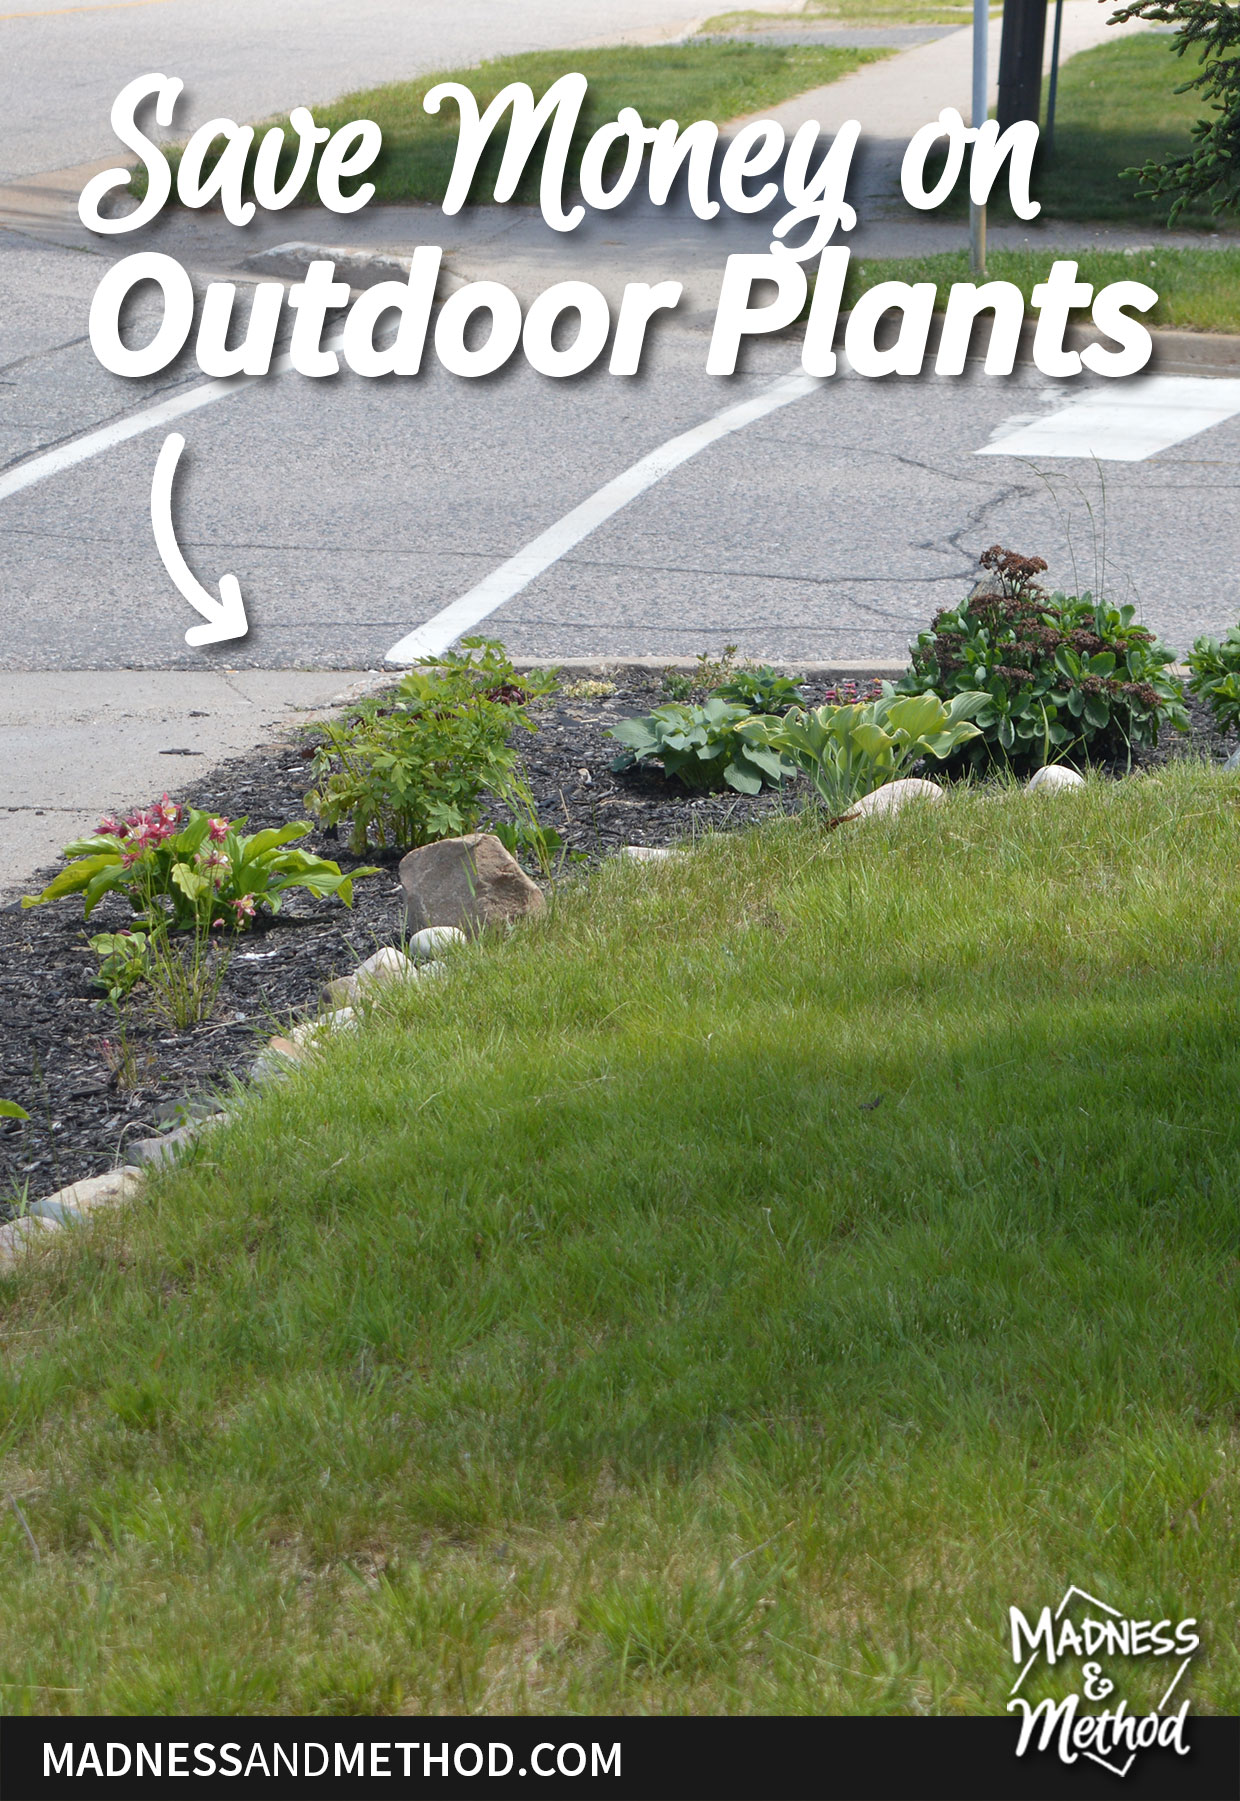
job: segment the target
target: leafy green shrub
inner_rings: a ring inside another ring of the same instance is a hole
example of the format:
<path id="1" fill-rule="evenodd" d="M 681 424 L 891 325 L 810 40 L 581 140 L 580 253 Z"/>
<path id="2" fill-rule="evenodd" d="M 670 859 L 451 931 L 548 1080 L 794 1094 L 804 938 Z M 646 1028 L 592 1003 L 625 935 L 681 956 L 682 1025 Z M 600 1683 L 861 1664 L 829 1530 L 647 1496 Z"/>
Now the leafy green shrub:
<path id="1" fill-rule="evenodd" d="M 712 697 L 745 706 L 751 714 L 772 715 L 785 714 L 792 706 L 803 706 L 806 698 L 793 678 L 782 676 L 767 665 L 735 671 L 716 688 Z"/>
<path id="2" fill-rule="evenodd" d="M 783 717 L 752 718 L 738 729 L 748 742 L 780 753 L 808 776 L 819 796 L 834 815 L 841 814 L 867 794 L 906 773 L 913 763 L 928 755 L 943 760 L 979 734 L 969 716 L 986 702 L 986 694 L 963 692 L 946 704 L 935 695 L 899 696 L 888 682 L 877 700 L 809 709 L 793 709 Z"/>
<path id="3" fill-rule="evenodd" d="M 980 558 L 995 576 L 991 589 L 939 614 L 912 647 L 910 667 L 896 688 L 907 695 L 931 690 L 946 700 L 966 691 L 984 691 L 988 700 L 973 716 L 980 733 L 968 746 L 969 760 L 1029 766 L 1095 751 L 1109 752 L 1156 744 L 1161 724 L 1187 730 L 1187 714 L 1179 684 L 1164 672 L 1176 654 L 1134 621 L 1134 608 L 1113 606 L 1086 593 L 1078 597 L 1044 592 L 1033 580 L 1047 565 L 1039 558 L 1023 558 L 995 546 Z"/>
<path id="4" fill-rule="evenodd" d="M 753 717 L 747 707 L 712 697 L 701 706 L 673 703 L 655 708 L 650 715 L 621 721 L 608 734 L 627 747 L 610 765 L 617 773 L 647 760 L 661 763 L 665 775 L 695 790 L 717 789 L 726 785 L 743 794 L 757 794 L 765 785 L 776 786 L 795 772 L 792 764 L 776 751 L 742 737 L 739 727 Z"/>
<path id="5" fill-rule="evenodd" d="M 353 880 L 379 871 L 363 868 L 346 877 L 336 863 L 288 846 L 311 830 L 304 821 L 244 836 L 245 818 L 231 821 L 171 802 L 166 794 L 160 804 L 122 820 L 104 818 L 94 835 L 70 843 L 61 854 L 72 861 L 38 896 L 23 897 L 22 907 L 42 905 L 67 895 L 82 894 L 86 919 L 107 893 L 121 893 L 147 930 L 227 927 L 244 930 L 261 909 L 276 913 L 285 890 L 298 887 L 320 895 L 335 894 L 351 906 Z"/>
<path id="6" fill-rule="evenodd" d="M 304 799 L 309 810 L 328 827 L 351 819 L 351 848 L 361 855 L 369 844 L 410 848 L 473 831 L 482 819 L 484 793 L 508 800 L 518 773 L 518 751 L 509 741 L 515 728 L 536 731 L 528 703 L 554 688 L 554 676 L 536 673 L 519 678 L 499 642 L 475 637 L 462 640 L 462 653 L 450 652 L 412 668 L 392 694 L 365 701 L 344 722 L 327 724 L 310 773 L 317 784 Z"/>
<path id="7" fill-rule="evenodd" d="M 1191 693 L 1207 702 L 1213 715 L 1216 726 L 1221 735 L 1240 727 L 1240 626 L 1232 626 L 1221 641 L 1208 636 L 1196 639 L 1191 653 L 1186 660 L 1191 673 L 1188 686 Z"/>

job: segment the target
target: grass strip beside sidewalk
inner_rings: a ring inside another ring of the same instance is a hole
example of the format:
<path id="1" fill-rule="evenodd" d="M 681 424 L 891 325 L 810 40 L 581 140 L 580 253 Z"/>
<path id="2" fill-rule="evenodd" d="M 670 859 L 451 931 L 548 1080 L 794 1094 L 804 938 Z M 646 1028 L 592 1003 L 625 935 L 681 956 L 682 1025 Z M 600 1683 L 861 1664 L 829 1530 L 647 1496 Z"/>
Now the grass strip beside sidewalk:
<path id="1" fill-rule="evenodd" d="M 899 25 L 928 26 L 946 25 L 967 29 L 972 15 L 972 7 L 957 0 L 830 0 L 825 5 L 812 0 L 801 11 L 775 14 L 743 8 L 714 15 L 699 28 L 702 35 L 747 30 L 779 31 L 791 34 L 807 29 L 879 28 Z M 1002 10 L 996 0 L 991 0 L 990 10 L 992 17 Z"/>
<path id="2" fill-rule="evenodd" d="M 706 842 L 685 864 L 612 865 L 509 940 L 469 950 L 299 1075 L 259 1096 L 185 1168 L 1 1287 L 4 1488 L 23 1510 L 1 1509 L 0 1689 L 7 1709 L 41 1712 L 743 1711 L 1000 1713 L 1011 1682 L 1006 1609 L 1053 1606 L 1070 1579 L 1137 1618 L 1199 1616 L 1208 1636 L 1191 1675 L 1193 1708 L 1229 1710 L 1240 1685 L 1234 1590 L 1240 1116 L 1238 783 L 1188 766 L 1055 799 L 979 792 L 830 834 L 801 819 Z M 1162 1690 L 1153 1658 L 1125 1695 L 1135 1712 Z"/>
<path id="3" fill-rule="evenodd" d="M 330 105 L 313 108 L 316 123 L 332 130 L 359 117 L 375 120 L 383 133 L 383 150 L 367 178 L 376 184 L 375 204 L 443 201 L 457 144 L 458 114 L 455 104 L 445 104 L 436 116 L 425 113 L 422 102 L 429 89 L 445 80 L 461 83 L 472 91 L 482 112 L 510 82 L 528 82 L 537 99 L 565 72 L 583 72 L 590 84 L 567 164 L 573 178 L 587 139 L 626 106 L 636 107 L 648 125 L 673 117 L 684 125 L 701 118 L 721 123 L 774 106 L 798 94 L 832 82 L 860 66 L 891 54 L 887 50 L 717 43 L 565 50 L 520 54 L 353 93 Z M 505 122 L 481 162 L 470 199 L 481 204 L 491 200 L 508 130 Z M 515 199 L 536 204 L 545 133 L 531 158 Z M 607 166 L 619 170 L 618 152 Z"/>
<path id="4" fill-rule="evenodd" d="M 1174 90 L 1199 70 L 1196 52 L 1176 55 L 1172 35 L 1143 33 L 1093 47 L 1068 60 L 1061 68 L 1052 146 L 1036 173 L 1032 193 L 1043 205 L 1043 217 L 1095 222 L 1131 222 L 1158 231 L 1166 227 L 1168 203 L 1139 193 L 1137 180 L 1120 174 L 1152 158 L 1162 162 L 1191 148 L 1191 127 L 1203 114 L 1203 101 L 1196 93 L 1178 94 Z M 1188 209 L 1177 223 L 1180 228 L 1217 226 L 1205 208 Z M 1047 103 L 1049 83 L 1043 82 L 1043 109 Z M 1012 217 L 1005 205 L 995 215 Z"/>
<path id="5" fill-rule="evenodd" d="M 1060 70 L 1053 136 L 1049 149 L 1044 136 L 1034 164 L 1031 194 L 1043 207 L 1034 230 L 1053 220 L 1135 225 L 1156 235 L 1167 228 L 1169 201 L 1155 201 L 1139 190 L 1137 178 L 1121 174 L 1150 160 L 1166 161 L 1191 149 L 1191 127 L 1204 113 L 1200 95 L 1174 92 L 1200 68 L 1195 51 L 1177 56 L 1172 35 L 1149 31 L 1098 45 L 1069 58 Z M 1176 230 L 1235 231 L 1234 215 L 1212 216 L 1207 207 L 1197 203 L 1178 217 Z M 1018 223 L 1008 200 L 1006 180 L 996 183 L 988 210 L 991 223 Z M 937 211 L 939 216 L 964 219 L 968 211 L 968 184 L 965 178 Z M 930 186 L 944 164 L 941 152 L 928 163 L 927 182 Z M 1044 133 L 1050 81 L 1042 82 L 1042 124 Z"/>
<path id="6" fill-rule="evenodd" d="M 1132 251 L 1048 250 L 993 250 L 987 256 L 987 279 L 1014 282 L 1024 294 L 1028 311 L 1033 287 L 1045 279 L 1054 260 L 1076 260 L 1079 279 L 1093 285 L 1095 291 L 1115 281 L 1134 280 L 1145 283 L 1159 294 L 1158 304 L 1141 318 L 1151 326 L 1207 332 L 1240 333 L 1240 246 L 1196 249 L 1155 246 Z M 975 281 L 966 250 L 917 257 L 888 259 L 868 257 L 851 261 L 842 306 L 851 307 L 865 290 L 887 280 L 911 283 L 933 281 L 938 285 L 938 307 L 944 307 L 952 283 Z M 1089 322 L 1089 308 L 1072 315 L 1077 322 Z"/>

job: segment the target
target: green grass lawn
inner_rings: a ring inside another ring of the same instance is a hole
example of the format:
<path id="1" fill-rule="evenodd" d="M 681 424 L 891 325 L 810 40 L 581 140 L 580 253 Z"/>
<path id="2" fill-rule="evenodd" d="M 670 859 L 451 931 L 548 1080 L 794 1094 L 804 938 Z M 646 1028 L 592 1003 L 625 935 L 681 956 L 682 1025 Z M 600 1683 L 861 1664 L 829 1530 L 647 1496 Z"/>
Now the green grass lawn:
<path id="1" fill-rule="evenodd" d="M 1190 1677 L 1195 1708 L 1234 1709 L 1240 1662 L 1234 1638 L 1240 1190 L 1240 783 L 1190 766 L 1054 800 L 964 792 L 931 809 L 830 833 L 803 819 L 703 843 L 686 865 L 610 865 L 508 941 L 469 951 L 297 1078 L 260 1095 L 186 1167 L 31 1269 L 2 1277 L 4 1489 L 22 1509 L 0 1508 L 0 1706 L 12 1711 L 789 1711 L 1001 1713 L 1009 1683 L 1007 1607 L 1054 1605 L 1070 1580 L 1136 1617 L 1201 1617 L 1207 1641 Z"/>
<path id="2" fill-rule="evenodd" d="M 1116 40 L 1077 54 L 1061 66 L 1052 148 L 1036 162 L 1032 192 L 1043 208 L 1041 218 L 1142 225 L 1158 231 L 1166 226 L 1168 203 L 1140 195 L 1136 180 L 1119 174 L 1150 159 L 1163 160 L 1189 149 L 1191 127 L 1204 111 L 1199 96 L 1173 92 L 1197 70 L 1193 56 L 1177 57 L 1170 35 L 1150 33 Z M 1178 228 L 1220 229 L 1206 209 L 1187 210 L 1177 222 Z M 1013 221 L 1003 184 L 990 211 L 994 220 Z M 967 212 L 967 183 L 941 211 Z M 1043 124 L 1049 92 L 1049 80 L 1043 80 Z"/>
<path id="3" fill-rule="evenodd" d="M 1162 33 L 1129 37 L 1095 47 L 1065 62 L 1060 73 L 1053 144 L 1033 191 L 1049 218 L 1146 223 L 1159 227 L 1166 225 L 1166 203 L 1139 196 L 1133 178 L 1121 179 L 1119 171 L 1181 153 L 1189 148 L 1191 127 L 1203 112 L 1203 102 L 1196 94 L 1176 94 L 1173 90 L 1197 71 L 1196 58 L 1174 54 L 1174 39 Z M 1183 215 L 1180 224 L 1211 224 L 1208 211 Z M 1044 117 L 1050 82 L 1043 82 Z"/>
<path id="4" fill-rule="evenodd" d="M 1120 251 L 990 251 L 987 260 L 987 278 L 1017 283 L 1028 301 L 1033 287 L 1044 279 L 1056 257 L 1077 260 L 1080 278 L 1098 288 L 1118 280 L 1144 281 L 1159 294 L 1158 304 L 1142 318 L 1156 326 L 1215 332 L 1240 332 L 1240 247 L 1185 249 L 1157 246 L 1131 254 Z M 882 281 L 937 282 L 941 307 L 953 282 L 973 280 L 967 250 L 917 258 L 881 259 L 867 257 L 850 262 L 843 305 L 852 306 L 862 291 Z M 1073 317 L 1088 322 L 1089 308 Z"/>
<path id="5" fill-rule="evenodd" d="M 564 72 L 584 72 L 590 85 L 567 167 L 572 178 L 587 138 L 626 106 L 635 106 L 647 123 L 709 119 L 720 123 L 771 107 L 797 94 L 828 83 L 890 52 L 797 46 L 692 43 L 674 46 L 563 50 L 517 55 L 352 94 L 331 105 L 313 108 L 316 123 L 333 129 L 360 116 L 377 122 L 385 140 L 378 163 L 366 177 L 376 182 L 375 204 L 442 200 L 454 160 L 458 125 L 457 107 L 446 103 L 436 116 L 422 110 L 425 93 L 440 81 L 456 81 L 470 87 L 482 111 L 509 82 L 528 82 L 537 98 Z M 483 203 L 492 198 L 506 134 L 506 126 L 495 149 L 484 157 L 470 198 Z M 542 149 L 536 148 L 516 199 L 537 202 Z"/>

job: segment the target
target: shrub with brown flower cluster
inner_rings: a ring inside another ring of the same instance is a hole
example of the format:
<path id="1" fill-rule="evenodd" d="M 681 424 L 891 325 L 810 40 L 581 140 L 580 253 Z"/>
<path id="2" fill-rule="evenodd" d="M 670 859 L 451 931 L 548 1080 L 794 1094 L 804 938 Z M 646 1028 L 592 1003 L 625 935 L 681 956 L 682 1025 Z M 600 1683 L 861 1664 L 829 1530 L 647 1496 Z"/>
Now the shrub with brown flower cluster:
<path id="1" fill-rule="evenodd" d="M 1166 673 L 1176 654 L 1134 621 L 1135 608 L 1114 606 L 1087 593 L 1077 596 L 1046 592 L 1037 582 L 1047 563 L 994 546 L 979 559 L 993 579 L 979 584 L 963 605 L 940 612 L 912 647 L 910 667 L 898 685 L 902 693 L 936 692 L 944 700 L 967 691 L 985 691 L 989 700 L 972 718 L 981 733 L 962 752 L 974 764 L 998 763 L 1023 769 L 1053 761 L 1111 757 L 1156 743 L 1161 725 L 1187 730 L 1188 720 L 1180 685 Z"/>

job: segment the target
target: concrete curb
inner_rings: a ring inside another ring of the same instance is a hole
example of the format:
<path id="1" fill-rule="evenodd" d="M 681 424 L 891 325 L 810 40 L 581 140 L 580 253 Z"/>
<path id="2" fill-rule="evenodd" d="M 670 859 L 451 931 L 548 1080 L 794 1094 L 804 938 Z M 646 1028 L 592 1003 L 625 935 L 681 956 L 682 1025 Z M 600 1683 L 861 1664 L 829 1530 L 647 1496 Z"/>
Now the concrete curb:
<path id="1" fill-rule="evenodd" d="M 1210 333 L 1148 326 L 1153 343 L 1152 358 L 1141 373 L 1229 374 L 1240 368 L 1240 334 Z M 1096 343 L 1113 348 L 1113 341 L 1092 325 L 1070 324 L 1064 337 L 1065 348 L 1078 352 Z M 933 316 L 921 375 L 901 379 L 916 380 L 933 373 L 933 365 L 945 315 L 939 310 Z M 1027 318 L 1021 330 L 1015 360 L 1017 366 L 1032 365 L 1037 320 Z M 891 348 L 899 330 L 895 319 L 883 319 L 874 335 L 877 348 Z M 714 329 L 714 312 L 693 312 L 681 321 L 687 327 L 704 331 Z M 799 321 L 769 336 L 799 342 L 805 337 L 805 321 Z M 988 335 L 983 329 L 975 335 L 981 341 L 977 350 L 971 347 L 967 362 L 978 365 L 985 360 Z M 851 313 L 843 310 L 839 316 L 833 342 L 837 352 L 842 356 L 844 332 Z"/>
<path id="2" fill-rule="evenodd" d="M 522 673 L 552 667 L 577 677 L 613 680 L 627 676 L 644 676 L 668 669 L 694 674 L 701 668 L 696 658 L 680 657 L 567 658 L 522 656 L 513 660 L 513 667 Z M 784 659 L 772 665 L 782 673 L 794 673 L 807 680 L 832 679 L 858 675 L 894 680 L 904 673 L 906 665 L 857 659 L 830 663 Z"/>
<path id="3" fill-rule="evenodd" d="M 512 665 L 519 673 L 552 667 L 583 679 L 615 680 L 627 676 L 643 676 L 669 669 L 694 674 L 701 668 L 696 658 L 670 657 L 631 657 L 610 660 L 548 657 L 516 657 Z M 793 675 L 808 681 L 845 679 L 859 675 L 869 679 L 898 681 L 904 674 L 909 664 L 859 659 L 835 662 L 822 662 L 781 659 L 770 665 L 779 673 Z M 1185 680 L 1191 672 L 1185 664 L 1167 665 L 1167 674 Z"/>

